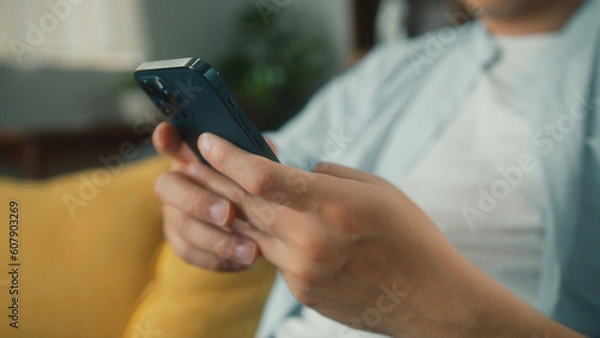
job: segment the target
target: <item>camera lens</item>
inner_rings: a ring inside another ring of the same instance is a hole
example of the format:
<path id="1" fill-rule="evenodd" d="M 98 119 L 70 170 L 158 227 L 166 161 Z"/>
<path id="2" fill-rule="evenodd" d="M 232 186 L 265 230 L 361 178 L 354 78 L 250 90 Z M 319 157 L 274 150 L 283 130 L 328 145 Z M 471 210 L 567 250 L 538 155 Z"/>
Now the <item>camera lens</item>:
<path id="1" fill-rule="evenodd" d="M 156 95 L 160 93 L 164 94 L 165 95 L 169 94 L 164 83 L 159 78 L 155 77 L 146 77 L 141 80 L 141 84 L 145 91 L 151 95 Z"/>
<path id="2" fill-rule="evenodd" d="M 151 80 L 153 82 L 153 86 L 159 90 L 164 91 L 166 91 L 166 87 L 164 83 L 157 77 L 156 77 Z"/>
<path id="3" fill-rule="evenodd" d="M 159 108 L 162 113 L 168 118 L 170 118 L 170 119 L 174 117 L 177 111 L 175 107 L 174 107 L 169 103 L 165 101 L 161 101 L 159 104 Z"/>
<path id="4" fill-rule="evenodd" d="M 143 88 L 148 94 L 153 95 L 157 93 L 157 91 L 150 81 L 147 79 L 145 79 L 141 81 L 141 83 Z"/>

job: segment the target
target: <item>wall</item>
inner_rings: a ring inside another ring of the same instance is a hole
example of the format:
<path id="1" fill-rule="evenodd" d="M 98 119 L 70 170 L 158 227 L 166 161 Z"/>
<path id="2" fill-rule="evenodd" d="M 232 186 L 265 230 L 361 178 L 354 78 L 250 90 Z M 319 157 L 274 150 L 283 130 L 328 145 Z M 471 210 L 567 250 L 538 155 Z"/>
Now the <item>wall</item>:
<path id="1" fill-rule="evenodd" d="M 115 121 L 119 119 L 115 101 L 114 89 L 119 83 L 130 77 L 130 73 L 111 73 L 87 71 L 33 70 L 14 69 L 6 66 L 0 66 L 0 128 L 40 129 L 74 127 L 97 123 Z M 236 14 L 245 6 L 252 5 L 256 2 L 249 0 L 146 0 L 148 16 L 148 27 L 153 44 L 150 60 L 187 56 L 198 56 L 216 64 L 228 51 L 236 26 Z M 282 9 L 285 13 L 299 18 L 299 31 L 303 34 L 323 33 L 332 47 L 332 56 L 339 71 L 343 68 L 350 45 L 349 0 L 291 0 L 289 5 Z"/>

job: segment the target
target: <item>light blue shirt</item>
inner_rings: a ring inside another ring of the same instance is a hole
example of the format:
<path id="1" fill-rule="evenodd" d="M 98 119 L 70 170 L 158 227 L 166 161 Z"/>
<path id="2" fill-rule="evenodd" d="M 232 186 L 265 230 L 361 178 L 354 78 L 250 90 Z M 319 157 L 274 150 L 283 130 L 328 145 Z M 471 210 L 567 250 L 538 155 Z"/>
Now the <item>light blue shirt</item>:
<path id="1" fill-rule="evenodd" d="M 382 47 L 373 52 L 359 65 L 332 82 L 317 94 L 301 114 L 277 132 L 269 135 L 278 146 L 282 162 L 309 170 L 317 161 L 330 161 L 354 167 L 377 174 L 396 184 L 404 180 L 421 158 L 443 133 L 472 94 L 483 74 L 498 58 L 499 52 L 494 40 L 478 21 L 465 26 L 440 30 L 403 44 Z M 531 141 L 538 153 L 544 173 L 547 208 L 540 211 L 544 217 L 544 248 L 536 308 L 556 320 L 586 335 L 600 336 L 600 0 L 587 0 L 558 35 L 556 39 L 535 65 L 521 76 L 518 87 L 533 132 Z M 256 337 L 269 338 L 299 304 L 291 294 L 282 278 L 278 276 Z"/>

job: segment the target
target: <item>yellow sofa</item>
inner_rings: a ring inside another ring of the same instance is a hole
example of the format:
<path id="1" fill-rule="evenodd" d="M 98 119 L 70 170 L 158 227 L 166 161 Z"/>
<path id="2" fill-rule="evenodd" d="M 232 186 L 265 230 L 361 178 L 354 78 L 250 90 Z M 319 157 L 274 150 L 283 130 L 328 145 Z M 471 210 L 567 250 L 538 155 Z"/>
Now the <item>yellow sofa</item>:
<path id="1" fill-rule="evenodd" d="M 0 289 L 0 337 L 47 338 L 99 338 L 122 337 L 127 338 L 252 337 L 275 275 L 275 267 L 262 260 L 253 270 L 236 274 L 213 273 L 190 266 L 178 259 L 164 242 L 161 227 L 161 207 L 153 191 L 155 177 L 168 168 L 168 160 L 156 157 L 120 168 L 87 170 L 42 181 L 20 181 L 0 178 Z"/>

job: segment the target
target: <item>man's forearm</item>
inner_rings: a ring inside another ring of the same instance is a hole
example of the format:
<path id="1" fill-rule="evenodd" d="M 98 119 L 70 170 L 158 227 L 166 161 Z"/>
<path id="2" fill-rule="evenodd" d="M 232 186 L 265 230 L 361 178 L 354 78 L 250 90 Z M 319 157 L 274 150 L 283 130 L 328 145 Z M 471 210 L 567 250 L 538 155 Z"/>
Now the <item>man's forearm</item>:
<path id="1" fill-rule="evenodd" d="M 464 337 L 510 337 L 537 338 L 580 337 L 584 336 L 550 319 L 519 298 L 474 265 L 469 264 L 470 278 L 478 283 L 477 288 L 480 292 L 473 292 L 474 297 L 480 297 L 476 302 L 478 305 L 472 325 L 467 331 L 459 336 Z"/>
<path id="2" fill-rule="evenodd" d="M 437 315 L 421 322 L 418 336 L 444 337 L 453 338 L 507 337 L 516 338 L 552 338 L 571 337 L 578 338 L 584 336 L 550 319 L 519 298 L 480 269 L 469 261 L 453 247 L 442 251 L 446 254 L 444 268 L 455 272 L 448 279 L 434 283 L 439 286 L 437 304 L 429 301 L 430 306 L 439 309 Z M 402 324 L 386 332 L 395 332 L 392 336 L 400 338 L 411 336 L 410 331 L 406 331 Z M 402 318 L 398 318 L 397 324 L 405 322 Z"/>
<path id="3" fill-rule="evenodd" d="M 469 331 L 468 337 L 514 337 L 533 338 L 584 337 L 584 336 L 556 322 L 545 316 L 532 307 L 522 301 L 498 284 L 494 283 L 489 289 L 489 298 L 482 307 L 473 326 Z"/>

